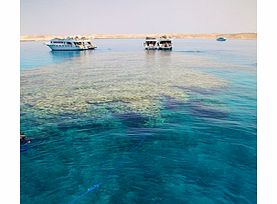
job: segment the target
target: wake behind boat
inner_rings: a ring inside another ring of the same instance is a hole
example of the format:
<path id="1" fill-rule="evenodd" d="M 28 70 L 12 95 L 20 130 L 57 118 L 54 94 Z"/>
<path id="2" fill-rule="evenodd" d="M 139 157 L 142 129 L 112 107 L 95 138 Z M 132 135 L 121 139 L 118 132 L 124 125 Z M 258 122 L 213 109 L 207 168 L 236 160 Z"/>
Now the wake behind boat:
<path id="1" fill-rule="evenodd" d="M 46 45 L 52 49 L 52 51 L 70 51 L 83 50 L 94 49 L 97 47 L 92 44 L 92 40 L 88 38 L 82 37 L 80 38 L 76 36 L 77 37 L 69 37 L 61 39 L 62 38 L 55 38 L 50 40 Z"/>

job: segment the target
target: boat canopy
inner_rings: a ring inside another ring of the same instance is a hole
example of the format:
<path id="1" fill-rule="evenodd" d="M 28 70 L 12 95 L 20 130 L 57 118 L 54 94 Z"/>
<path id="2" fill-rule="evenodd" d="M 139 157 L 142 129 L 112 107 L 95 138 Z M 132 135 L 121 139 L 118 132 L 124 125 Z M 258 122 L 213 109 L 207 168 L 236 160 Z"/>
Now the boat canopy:
<path id="1" fill-rule="evenodd" d="M 152 40 L 150 39 L 155 40 L 157 39 L 154 37 L 146 37 L 146 40 Z"/>

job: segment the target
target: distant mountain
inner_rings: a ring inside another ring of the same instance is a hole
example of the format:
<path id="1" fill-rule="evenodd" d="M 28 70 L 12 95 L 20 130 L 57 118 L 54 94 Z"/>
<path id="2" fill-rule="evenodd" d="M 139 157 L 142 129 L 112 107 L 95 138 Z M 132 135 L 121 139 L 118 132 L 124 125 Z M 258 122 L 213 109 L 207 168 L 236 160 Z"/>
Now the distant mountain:
<path id="1" fill-rule="evenodd" d="M 218 37 L 224 37 L 228 39 L 256 39 L 257 37 L 257 33 L 238 33 L 226 34 L 222 33 L 202 34 L 195 34 L 175 33 L 157 33 L 155 34 L 99 34 L 83 35 L 86 37 L 91 37 L 97 39 L 141 39 L 147 37 L 156 37 L 167 36 L 171 38 L 184 39 L 214 39 Z M 68 36 L 52 35 L 22 35 L 20 39 L 22 41 L 45 41 L 49 40 L 53 38 L 63 38 Z"/>

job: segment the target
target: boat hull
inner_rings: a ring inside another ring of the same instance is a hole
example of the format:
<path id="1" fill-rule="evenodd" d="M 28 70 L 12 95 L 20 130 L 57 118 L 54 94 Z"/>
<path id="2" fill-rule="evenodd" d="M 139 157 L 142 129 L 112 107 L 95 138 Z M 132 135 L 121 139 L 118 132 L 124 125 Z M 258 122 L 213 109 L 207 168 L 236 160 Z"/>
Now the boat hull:
<path id="1" fill-rule="evenodd" d="M 160 47 L 157 49 L 162 50 L 172 50 L 172 47 Z"/>
<path id="2" fill-rule="evenodd" d="M 145 50 L 157 50 L 159 48 L 155 47 L 145 47 Z"/>

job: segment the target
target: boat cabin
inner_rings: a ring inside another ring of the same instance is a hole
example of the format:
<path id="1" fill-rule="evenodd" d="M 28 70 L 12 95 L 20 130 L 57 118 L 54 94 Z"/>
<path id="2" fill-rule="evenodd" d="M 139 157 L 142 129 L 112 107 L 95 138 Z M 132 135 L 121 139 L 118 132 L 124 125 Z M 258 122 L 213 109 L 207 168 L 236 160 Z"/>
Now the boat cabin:
<path id="1" fill-rule="evenodd" d="M 158 42 L 156 38 L 146 37 L 146 39 L 144 43 L 145 50 L 146 49 L 148 50 L 153 49 L 157 49 L 158 47 Z"/>

